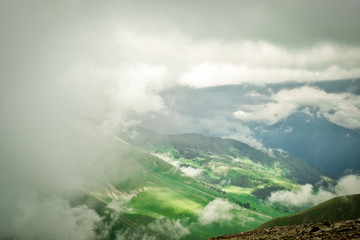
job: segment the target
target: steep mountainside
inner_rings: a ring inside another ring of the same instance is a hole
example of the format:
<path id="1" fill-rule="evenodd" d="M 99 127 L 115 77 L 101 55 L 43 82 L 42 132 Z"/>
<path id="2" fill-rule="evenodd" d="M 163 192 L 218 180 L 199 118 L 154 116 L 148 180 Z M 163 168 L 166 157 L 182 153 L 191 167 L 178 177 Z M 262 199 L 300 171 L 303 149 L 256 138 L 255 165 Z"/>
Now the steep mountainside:
<path id="1" fill-rule="evenodd" d="M 166 135 L 161 135 L 154 132 L 140 127 L 133 129 L 135 131 L 130 135 L 120 135 L 125 139 L 135 145 L 144 149 L 161 153 L 171 153 L 176 160 L 182 158 L 186 159 L 205 158 L 202 162 L 203 164 L 210 162 L 212 158 L 220 157 L 222 160 L 227 161 L 238 158 L 241 159 L 248 159 L 255 163 L 270 166 L 277 164 L 282 168 L 288 170 L 288 172 L 284 173 L 286 177 L 295 181 L 300 184 L 310 183 L 314 184 L 319 181 L 323 173 L 300 160 L 290 156 L 274 151 L 273 156 L 269 156 L 268 154 L 253 148 L 248 145 L 238 141 L 230 139 L 224 139 L 216 137 L 208 137 L 198 134 Z"/>
<path id="2" fill-rule="evenodd" d="M 318 168 L 336 177 L 341 176 L 345 170 L 353 169 L 354 171 L 360 170 L 360 161 L 358 161 L 360 156 L 360 136 L 359 131 L 349 129 L 342 127 L 330 122 L 323 117 L 316 117 L 316 111 L 311 111 L 307 108 L 308 113 L 301 112 L 297 112 L 291 115 L 286 119 L 279 122 L 271 126 L 262 126 L 257 132 L 257 136 L 262 139 L 263 143 L 268 146 L 274 148 L 280 148 Z"/>
<path id="3" fill-rule="evenodd" d="M 209 188 L 213 189 L 224 195 L 228 196 L 241 206 L 274 217 L 283 215 L 287 215 L 294 211 L 299 210 L 277 205 L 276 206 L 264 201 L 270 196 L 271 192 L 284 189 L 294 189 L 299 188 L 299 184 L 309 183 L 314 184 L 324 178 L 321 172 L 302 161 L 275 151 L 273 157 L 236 140 L 207 137 L 197 134 L 169 135 L 161 135 L 149 130 L 141 128 L 135 128 L 125 133 L 118 134 L 127 141 L 165 160 L 178 168 L 186 174 L 193 177 Z M 328 181 L 332 180 L 326 177 Z"/>
<path id="4" fill-rule="evenodd" d="M 190 177 L 186 176 L 176 167 L 125 142 L 109 133 L 102 132 L 95 128 L 84 128 L 80 133 L 76 141 L 84 142 L 84 149 L 98 148 L 97 154 L 100 161 L 90 165 L 94 175 L 89 182 L 89 187 L 76 194 L 68 194 L 73 206 L 85 204 L 96 211 L 103 218 L 104 228 L 99 227 L 99 231 L 105 239 L 136 239 L 144 236 L 160 239 L 201 239 L 216 235 L 233 233 L 240 229 L 244 231 L 251 229 L 271 218 L 262 213 L 236 205 L 236 200 L 223 193 L 209 187 Z M 178 232 L 176 237 L 171 236 L 174 232 Z"/>

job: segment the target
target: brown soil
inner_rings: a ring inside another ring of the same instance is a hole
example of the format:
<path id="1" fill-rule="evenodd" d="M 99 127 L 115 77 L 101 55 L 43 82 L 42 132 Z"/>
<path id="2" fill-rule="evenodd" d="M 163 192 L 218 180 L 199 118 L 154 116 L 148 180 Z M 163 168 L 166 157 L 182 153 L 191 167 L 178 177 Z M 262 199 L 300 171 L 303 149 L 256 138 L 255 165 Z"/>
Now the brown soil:
<path id="1" fill-rule="evenodd" d="M 244 239 L 252 240 L 263 239 L 312 239 L 316 240 L 327 239 L 336 239 L 340 240 L 351 239 L 360 239 L 360 218 L 356 220 L 349 220 L 332 223 L 326 221 L 321 223 L 311 224 L 306 224 L 287 226 L 276 227 L 256 230 L 223 236 L 215 237 L 208 239 L 210 240 L 229 239 L 227 240 Z"/>

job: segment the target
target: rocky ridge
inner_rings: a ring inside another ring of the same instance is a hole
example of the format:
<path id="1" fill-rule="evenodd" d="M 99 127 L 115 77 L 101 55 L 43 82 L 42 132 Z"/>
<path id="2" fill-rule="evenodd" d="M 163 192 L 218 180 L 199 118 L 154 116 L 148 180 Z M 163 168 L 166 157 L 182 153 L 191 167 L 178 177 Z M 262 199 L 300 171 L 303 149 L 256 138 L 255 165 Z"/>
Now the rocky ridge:
<path id="1" fill-rule="evenodd" d="M 320 223 L 285 226 L 275 227 L 263 229 L 256 229 L 251 231 L 228 235 L 216 237 L 209 238 L 209 240 L 215 240 L 226 239 L 230 240 L 243 239 L 249 240 L 266 239 L 312 239 L 316 240 L 327 239 L 336 239 L 340 240 L 347 239 L 360 239 L 360 217 L 356 220 L 349 220 L 336 222 L 332 223 L 325 221 Z"/>

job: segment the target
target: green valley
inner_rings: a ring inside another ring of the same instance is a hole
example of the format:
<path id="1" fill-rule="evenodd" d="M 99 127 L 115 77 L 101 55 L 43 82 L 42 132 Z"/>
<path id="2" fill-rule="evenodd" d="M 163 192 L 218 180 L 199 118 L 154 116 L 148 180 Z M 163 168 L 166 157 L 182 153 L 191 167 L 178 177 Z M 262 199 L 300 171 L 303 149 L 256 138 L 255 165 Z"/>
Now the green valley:
<path id="1" fill-rule="evenodd" d="M 89 135 L 97 141 L 83 146 L 85 148 L 102 146 L 98 153 L 100 161 L 92 168 L 95 172 L 95 184 L 91 184 L 80 197 L 72 198 L 71 201 L 74 206 L 84 204 L 93 209 L 104 219 L 98 231 L 106 239 L 137 239 L 143 236 L 160 239 L 199 239 L 245 231 L 255 228 L 273 218 L 289 215 L 300 209 L 283 206 L 265 201 L 272 191 L 299 188 L 302 183 L 315 183 L 323 177 L 321 172 L 294 158 L 275 151 L 272 156 L 235 140 L 207 137 L 195 134 L 167 136 L 157 134 L 148 130 L 138 128 L 133 130 L 132 134 L 121 134 L 117 137 L 108 132 L 102 132 L 90 126 L 81 130 L 79 141 L 85 142 Z M 104 166 L 111 166 L 110 170 L 104 171 Z"/>
<path id="2" fill-rule="evenodd" d="M 96 184 L 90 185 L 83 195 L 70 198 L 73 206 L 84 204 L 93 209 L 104 218 L 103 225 L 99 227 L 99 231 L 107 239 L 115 239 L 121 237 L 126 239 L 138 236 L 156 237 L 160 239 L 202 239 L 216 235 L 220 235 L 249 230 L 267 221 L 274 216 L 282 216 L 284 213 L 269 206 L 264 206 L 253 196 L 249 195 L 245 188 L 228 186 L 228 193 L 203 181 L 184 175 L 180 169 L 161 159 L 127 143 L 120 139 L 108 133 L 99 133 L 89 128 L 81 132 L 79 141 L 84 140 L 90 133 L 96 142 L 91 145 L 103 146 L 99 152 L 100 163 L 94 167 Z M 102 164 L 113 166 L 111 172 L 102 172 Z M 218 173 L 213 173 L 216 178 Z M 252 207 L 248 206 L 250 201 Z"/>

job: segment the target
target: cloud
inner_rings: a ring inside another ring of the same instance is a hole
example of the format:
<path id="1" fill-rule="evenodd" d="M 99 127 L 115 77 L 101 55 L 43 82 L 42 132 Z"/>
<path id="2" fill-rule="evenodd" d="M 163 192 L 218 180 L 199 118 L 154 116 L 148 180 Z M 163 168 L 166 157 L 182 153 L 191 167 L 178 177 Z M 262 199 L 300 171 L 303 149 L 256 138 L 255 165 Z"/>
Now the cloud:
<path id="1" fill-rule="evenodd" d="M 235 216 L 233 212 L 231 211 L 235 208 L 239 208 L 237 206 L 223 199 L 217 198 L 204 207 L 204 209 L 199 212 L 199 220 L 200 224 L 205 225 L 206 225 L 210 224 L 214 222 L 231 221 Z"/>
<path id="2" fill-rule="evenodd" d="M 249 127 L 238 125 L 236 132 L 223 136 L 223 138 L 234 139 L 249 145 L 250 146 L 258 150 L 260 150 L 266 153 L 270 156 L 273 156 L 273 150 L 272 148 L 268 148 L 263 145 L 262 142 L 257 139 L 254 135 L 254 134 Z"/>
<path id="3" fill-rule="evenodd" d="M 145 226 L 140 227 L 136 232 L 128 230 L 123 231 L 118 233 L 116 237 L 117 240 L 139 240 L 137 239 L 146 240 L 164 239 L 175 240 L 179 240 L 190 234 L 189 229 L 181 224 L 179 220 L 173 220 L 162 218 L 160 218 L 155 220 L 149 224 Z"/>
<path id="4" fill-rule="evenodd" d="M 350 175 L 343 177 L 340 179 L 335 187 L 335 190 L 338 195 L 358 194 L 360 194 L 360 176 L 358 175 Z"/>
<path id="5" fill-rule="evenodd" d="M 352 44 L 359 44 L 360 37 L 358 33 L 353 31 L 360 19 L 356 11 L 359 7 L 359 2 L 352 0 L 345 5 L 334 0 L 314 2 L 308 0 L 291 3 L 285 1 L 280 2 L 272 0 L 268 1 L 247 1 L 229 0 L 227 5 L 214 0 L 182 1 L 175 4 L 157 0 L 146 4 L 140 9 L 134 5 L 130 4 L 123 6 L 123 15 L 127 16 L 127 24 L 136 23 L 138 28 L 144 31 L 155 28 L 159 32 L 174 29 L 179 29 L 197 38 L 208 39 L 220 38 L 230 42 L 237 39 L 261 39 L 279 43 L 290 46 L 302 46 L 320 41 L 341 42 Z M 164 9 L 163 14 L 158 14 L 158 9 Z M 323 10 L 319 16 L 319 9 Z M 303 16 L 308 16 L 305 20 Z"/>
<path id="6" fill-rule="evenodd" d="M 234 112 L 234 116 L 239 119 L 245 121 L 253 121 L 270 125 L 274 124 L 286 118 L 291 114 L 299 110 L 299 108 L 304 106 L 311 107 L 315 109 L 318 108 L 317 115 L 322 116 L 334 123 L 341 126 L 352 129 L 360 128 L 360 97 L 349 93 L 327 93 L 323 90 L 317 88 L 305 86 L 303 87 L 288 90 L 284 89 L 272 95 L 268 103 L 256 105 L 245 105 L 241 107 L 243 109 Z"/>
<path id="7" fill-rule="evenodd" d="M 312 185 L 311 184 L 308 184 L 301 186 L 299 190 L 293 191 L 285 191 L 273 192 L 270 197 L 268 201 L 275 202 L 279 202 L 288 205 L 300 206 L 309 204 L 314 205 L 320 203 L 336 196 L 336 195 L 326 191 L 322 190 L 315 194 L 313 192 L 314 190 Z"/>
<path id="8" fill-rule="evenodd" d="M 190 233 L 189 229 L 181 224 L 179 220 L 162 219 L 158 219 L 148 225 L 148 229 L 165 238 L 168 239 L 178 240 L 183 238 Z"/>
<path id="9" fill-rule="evenodd" d="M 197 169 L 192 167 L 182 167 L 180 168 L 182 172 L 186 175 L 190 177 L 194 177 L 192 178 L 199 176 L 203 171 L 201 169 Z"/>
<path id="10" fill-rule="evenodd" d="M 88 209 L 86 206 L 70 207 L 68 202 L 56 197 L 42 200 L 36 198 L 40 197 L 30 193 L 26 198 L 20 199 L 13 199 L 11 200 L 18 203 L 18 208 L 11 209 L 15 211 L 8 215 L 5 221 L 1 221 L 1 237 L 13 237 L 16 239 L 87 239 L 96 239 L 95 228 L 100 224 L 101 219 L 94 210 Z M 2 210 L 3 214 L 9 213 L 9 209 L 4 211 Z M 12 203 L 7 207 L 11 208 L 15 205 Z"/>
<path id="11" fill-rule="evenodd" d="M 170 156 L 166 154 L 153 153 L 151 154 L 173 165 L 176 169 L 180 169 L 183 174 L 185 175 L 193 178 L 199 176 L 203 171 L 202 169 L 190 167 L 191 166 L 185 167 L 180 167 L 180 162 L 173 159 Z"/>
<path id="12" fill-rule="evenodd" d="M 181 113 L 175 111 L 171 111 L 165 116 L 158 116 L 153 119 L 148 119 L 143 122 L 142 127 L 154 129 L 165 134 L 179 134 L 189 132 L 195 132 L 212 136 L 220 136 L 225 139 L 234 139 L 247 144 L 256 149 L 272 154 L 272 150 L 270 148 L 266 148 L 255 136 L 252 130 L 247 126 L 242 123 L 221 115 L 213 110 L 216 116 L 202 117 L 204 116 L 197 117 L 193 114 Z M 170 164 L 177 164 L 173 160 Z M 161 157 L 163 160 L 168 161 L 167 159 Z M 223 115 L 228 114 L 225 111 Z M 224 112 L 224 109 L 219 110 Z"/>
<path id="13" fill-rule="evenodd" d="M 122 61 L 132 64 L 144 63 L 159 64 L 167 68 L 168 73 L 167 86 L 187 86 L 195 88 L 202 88 L 227 85 L 250 84 L 263 84 L 289 82 L 311 82 L 352 78 L 360 76 L 360 67 L 358 63 L 360 59 L 360 47 L 326 43 L 321 43 L 301 49 L 288 48 L 265 41 L 252 41 L 242 39 L 230 42 L 219 39 L 205 40 L 192 38 L 184 33 L 180 32 L 171 32 L 160 34 L 140 34 L 139 32 L 119 30 L 118 35 L 117 47 L 124 50 Z M 181 55 L 175 53 L 172 49 L 176 49 Z"/>
<path id="14" fill-rule="evenodd" d="M 330 191 L 322 189 L 316 192 L 311 184 L 306 184 L 302 186 L 298 190 L 288 191 L 284 190 L 276 192 L 271 193 L 271 196 L 269 197 L 269 201 L 274 202 L 279 202 L 285 205 L 301 206 L 308 205 L 315 205 L 330 199 L 334 197 L 339 196 L 351 194 L 360 194 L 360 176 L 356 175 L 349 175 L 339 179 L 333 191 Z"/>
<path id="15" fill-rule="evenodd" d="M 169 163 L 175 167 L 178 168 L 180 168 L 180 162 L 175 160 L 170 156 L 168 155 L 170 154 L 158 153 L 151 153 L 152 155 L 157 157 Z"/>

